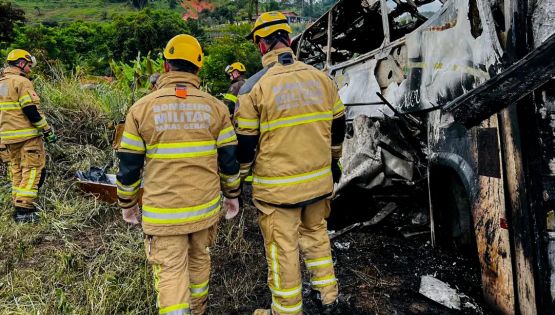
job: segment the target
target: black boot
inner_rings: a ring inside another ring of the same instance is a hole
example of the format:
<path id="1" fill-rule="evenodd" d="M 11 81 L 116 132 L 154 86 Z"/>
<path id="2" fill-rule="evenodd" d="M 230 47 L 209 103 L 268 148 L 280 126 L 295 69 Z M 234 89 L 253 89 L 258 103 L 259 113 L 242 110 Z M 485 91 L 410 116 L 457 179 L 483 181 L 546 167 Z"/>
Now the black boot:
<path id="1" fill-rule="evenodd" d="M 25 208 L 21 207 L 15 207 L 15 211 L 13 217 L 14 221 L 17 223 L 34 223 L 39 221 L 39 217 L 37 212 L 36 209 Z"/>
<path id="2" fill-rule="evenodd" d="M 312 290 L 310 296 L 311 298 L 318 307 L 319 313 L 317 314 L 326 315 L 333 315 L 352 314 L 350 311 L 349 303 L 345 300 L 344 296 L 340 295 L 333 303 L 329 304 L 322 304 L 321 299 L 320 292 L 316 291 L 317 290 Z"/>
<path id="3" fill-rule="evenodd" d="M 337 300 L 336 299 L 333 303 L 324 305 L 321 305 L 320 310 L 322 315 L 336 315 L 343 314 L 341 307 L 339 305 L 339 301 Z"/>

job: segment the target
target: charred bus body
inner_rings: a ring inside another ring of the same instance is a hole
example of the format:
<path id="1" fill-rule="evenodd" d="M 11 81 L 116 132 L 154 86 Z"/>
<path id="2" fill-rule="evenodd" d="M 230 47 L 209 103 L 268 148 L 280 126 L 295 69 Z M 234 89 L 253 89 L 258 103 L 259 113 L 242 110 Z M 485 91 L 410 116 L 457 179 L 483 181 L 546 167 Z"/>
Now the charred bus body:
<path id="1" fill-rule="evenodd" d="M 344 175 L 338 187 L 339 195 L 347 188 L 370 192 L 400 182 L 410 185 L 420 181 L 428 188 L 433 230 L 438 238 L 471 248 L 480 262 L 484 296 L 492 307 L 505 314 L 555 314 L 555 221 L 553 211 L 555 204 L 555 84 L 553 80 L 554 66 L 555 0 L 357 0 L 340 2 L 293 41 L 298 58 L 328 72 L 337 82 L 342 99 L 346 106 L 350 132 L 345 142 L 343 159 Z"/>

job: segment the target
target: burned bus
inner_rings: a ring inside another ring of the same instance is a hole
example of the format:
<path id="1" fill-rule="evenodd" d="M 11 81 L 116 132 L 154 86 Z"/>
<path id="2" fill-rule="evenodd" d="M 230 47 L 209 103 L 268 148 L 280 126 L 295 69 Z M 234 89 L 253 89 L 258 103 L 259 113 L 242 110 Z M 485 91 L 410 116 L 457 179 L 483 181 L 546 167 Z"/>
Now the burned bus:
<path id="1" fill-rule="evenodd" d="M 298 59 L 325 71 L 335 80 L 347 109 L 348 133 L 344 144 L 343 175 L 337 189 L 338 196 L 353 187 L 370 193 L 381 187 L 403 183 L 408 186 L 423 182 L 430 211 L 432 239 L 469 249 L 479 260 L 484 297 L 493 308 L 504 314 L 555 314 L 555 86 L 553 79 L 555 71 L 555 0 L 342 0 L 295 38 L 293 47 Z"/>

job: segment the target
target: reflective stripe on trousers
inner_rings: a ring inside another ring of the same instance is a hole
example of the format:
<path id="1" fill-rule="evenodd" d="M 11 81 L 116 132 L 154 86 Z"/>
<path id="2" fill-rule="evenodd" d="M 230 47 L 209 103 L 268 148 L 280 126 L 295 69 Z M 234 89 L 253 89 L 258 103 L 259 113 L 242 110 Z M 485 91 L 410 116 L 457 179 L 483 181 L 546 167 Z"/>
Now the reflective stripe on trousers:
<path id="1" fill-rule="evenodd" d="M 277 247 L 275 243 L 272 243 L 269 248 L 271 260 L 273 277 L 274 284 L 275 288 L 280 288 L 279 266 Z"/>
<path id="2" fill-rule="evenodd" d="M 172 315 L 187 315 L 191 314 L 190 309 L 190 305 L 187 303 L 181 303 L 159 309 L 159 314 Z M 154 284 L 157 295 L 157 308 L 160 304 L 160 279 L 161 265 L 156 264 L 152 266 L 153 270 Z"/>
<path id="3" fill-rule="evenodd" d="M 36 198 L 38 195 L 38 189 L 33 189 L 34 186 L 37 178 L 37 168 L 34 167 L 30 169 L 30 173 L 29 178 L 25 187 L 14 187 L 12 188 L 15 193 L 16 196 L 21 197 L 27 197 Z"/>
<path id="4" fill-rule="evenodd" d="M 290 306 L 280 305 L 274 297 L 272 297 L 272 308 L 276 309 L 278 311 L 283 313 L 294 314 L 298 313 L 302 311 L 302 301 L 297 303 L 297 304 Z"/>
<path id="5" fill-rule="evenodd" d="M 331 255 L 326 257 L 315 259 L 309 259 L 305 260 L 305 263 L 308 269 L 323 268 L 321 267 L 331 266 L 333 265 L 333 261 Z"/>
<path id="6" fill-rule="evenodd" d="M 300 283 L 299 285 L 293 288 L 287 289 L 277 289 L 273 287 L 270 287 L 273 296 L 288 298 L 294 297 L 301 294 L 302 290 L 302 286 Z"/>
<path id="7" fill-rule="evenodd" d="M 24 189 L 17 187 L 12 187 L 12 195 L 16 195 L 18 197 L 25 197 L 36 198 L 38 195 L 38 190 L 29 189 L 31 190 Z"/>
<path id="8" fill-rule="evenodd" d="M 217 197 L 207 203 L 192 207 L 176 208 L 161 208 L 143 205 L 143 212 L 142 217 L 145 222 L 156 224 L 177 224 L 198 221 L 212 216 L 217 214 L 221 207 L 221 197 L 219 194 Z"/>
<path id="9" fill-rule="evenodd" d="M 187 315 L 191 314 L 190 308 L 189 304 L 185 303 L 174 305 L 173 305 L 159 310 L 159 314 L 170 315 Z"/>
<path id="10" fill-rule="evenodd" d="M 312 287 L 323 287 L 336 284 L 337 282 L 337 280 L 334 275 L 329 275 L 331 276 L 328 276 L 320 278 L 313 278 L 311 279 L 311 283 Z"/>
<path id="11" fill-rule="evenodd" d="M 203 297 L 207 295 L 209 291 L 209 280 L 208 280 L 203 283 L 199 284 L 193 284 L 191 283 L 190 287 L 191 295 L 192 297 L 197 298 Z"/>

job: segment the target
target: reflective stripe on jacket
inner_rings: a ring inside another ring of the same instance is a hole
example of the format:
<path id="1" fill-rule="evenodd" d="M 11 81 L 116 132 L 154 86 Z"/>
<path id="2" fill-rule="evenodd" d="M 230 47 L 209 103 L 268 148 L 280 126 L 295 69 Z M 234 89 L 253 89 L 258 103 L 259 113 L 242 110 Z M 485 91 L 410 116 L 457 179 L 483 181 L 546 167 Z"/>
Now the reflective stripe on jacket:
<path id="1" fill-rule="evenodd" d="M 228 90 L 226 94 L 224 94 L 224 103 L 227 105 L 231 115 L 235 114 L 237 101 L 238 100 L 237 96 L 242 86 L 243 86 L 245 82 L 245 78 L 242 74 L 238 79 L 233 81 Z"/>
<path id="2" fill-rule="evenodd" d="M 243 138 L 255 136 L 259 137 L 253 173 L 253 198 L 269 203 L 279 205 L 293 205 L 331 194 L 333 188 L 331 166 L 331 132 L 332 120 L 344 116 L 344 107 L 339 97 L 336 85 L 326 74 L 293 58 L 293 52 L 288 47 L 269 52 L 263 58 L 264 70 L 253 76 L 245 83 L 238 96 L 238 108 L 235 119 L 240 143 Z M 246 174 L 243 160 L 242 173 Z M 244 156 L 249 154 L 239 152 Z"/>
<path id="3" fill-rule="evenodd" d="M 22 75 L 21 70 L 15 67 L 9 67 L 4 70 L 0 79 L 0 141 L 4 144 L 18 143 L 42 135 L 42 130 L 49 126 L 44 118 L 32 124 L 23 111 L 26 106 L 36 105 L 39 110 L 40 115 L 44 117 L 40 111 L 39 105 L 40 99 L 34 89 L 33 85 L 29 79 Z"/>
<path id="4" fill-rule="evenodd" d="M 183 72 L 169 72 L 159 77 L 157 90 L 134 104 L 128 113 L 120 146 L 120 153 L 133 153 L 145 157 L 143 176 L 141 181 L 139 173 L 125 173 L 126 165 L 120 164 L 120 171 L 118 175 L 118 195 L 121 206 L 128 207 L 134 203 L 140 186 L 143 180 L 142 212 L 143 228 L 147 235 L 173 235 L 190 233 L 210 227 L 218 220 L 221 212 L 222 191 L 233 198 L 238 192 L 239 183 L 238 165 L 235 159 L 235 151 L 237 139 L 225 105 L 210 95 L 199 90 L 199 78 L 195 75 Z M 229 155 L 237 167 L 223 165 L 218 161 L 223 153 Z"/>

